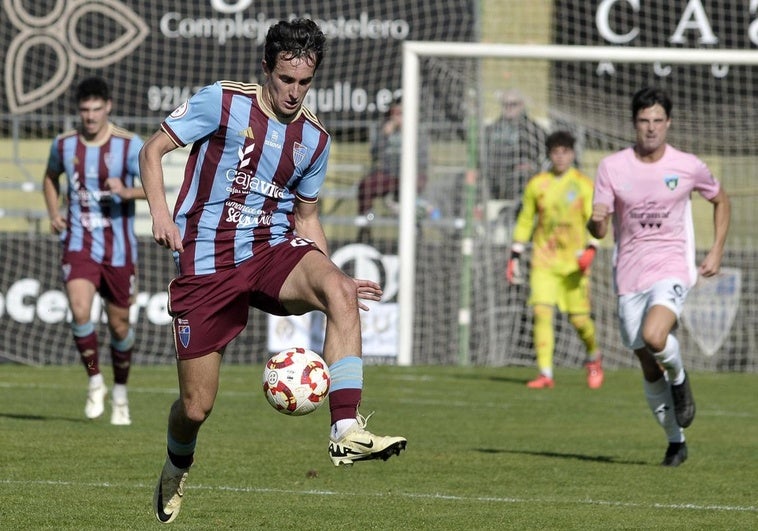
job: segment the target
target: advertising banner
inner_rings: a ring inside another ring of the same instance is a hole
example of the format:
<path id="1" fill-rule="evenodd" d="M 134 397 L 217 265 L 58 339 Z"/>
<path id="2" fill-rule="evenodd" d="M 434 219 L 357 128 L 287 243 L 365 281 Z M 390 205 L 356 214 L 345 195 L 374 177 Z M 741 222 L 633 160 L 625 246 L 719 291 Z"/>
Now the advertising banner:
<path id="1" fill-rule="evenodd" d="M 616 138 L 631 130 L 631 97 L 635 91 L 646 86 L 658 86 L 670 92 L 674 103 L 674 116 L 677 123 L 686 123 L 698 133 L 689 137 L 676 127 L 671 134 L 683 149 L 691 151 L 714 150 L 729 153 L 752 152 L 758 137 L 755 126 L 754 94 L 758 85 L 758 71 L 749 65 L 640 63 L 615 62 L 610 58 L 591 64 L 557 60 L 551 70 L 552 106 L 570 117 L 594 117 L 594 123 L 585 124 L 600 136 Z M 758 45 L 758 3 L 735 0 L 671 2 L 664 0 L 641 1 L 621 0 L 580 1 L 574 0 L 556 0 L 553 5 L 553 44 L 596 46 L 615 48 L 639 48 L 752 50 Z M 598 115 L 598 101 L 613 112 L 606 116 Z"/>
<path id="2" fill-rule="evenodd" d="M 71 316 L 60 275 L 59 246 L 55 238 L 0 232 L 0 258 L 4 266 L 0 269 L 0 359 L 32 364 L 58 364 L 77 363 L 79 359 L 75 349 L 70 328 Z M 175 274 L 174 263 L 169 252 L 150 241 L 140 241 L 137 289 L 138 293 L 130 311 L 130 320 L 136 336 L 134 363 L 174 363 L 174 352 L 171 318 L 168 312 L 167 286 Z M 372 302 L 370 312 L 361 312 L 365 355 L 394 358 L 397 350 L 397 256 L 383 253 L 371 246 L 333 243 L 335 262 L 350 275 L 376 281 L 384 287 L 384 298 L 380 303 Z M 259 310 L 251 309 L 247 328 L 226 348 L 225 361 L 232 363 L 258 363 L 267 359 L 268 354 L 293 346 L 304 346 L 322 352 L 325 322 L 323 315 L 317 311 L 298 317 L 271 318 Z M 109 359 L 109 337 L 100 299 L 96 296 L 92 317 L 97 326 L 102 358 Z"/>
<path id="3" fill-rule="evenodd" d="M 70 89 L 84 76 L 96 73 L 112 81 L 116 114 L 152 118 L 155 125 L 202 86 L 224 78 L 245 82 L 263 82 L 263 46 L 268 28 L 279 20 L 302 17 L 315 19 L 328 38 L 328 48 L 318 76 L 306 102 L 330 128 L 348 128 L 353 121 L 377 120 L 401 88 L 401 47 L 404 40 L 473 41 L 476 1 L 458 0 L 442 3 L 345 1 L 336 0 L 308 3 L 273 0 L 204 0 L 193 2 L 118 0 L 44 2 L 33 8 L 28 2 L 0 1 L 0 48 L 7 51 L 0 59 L 6 78 L 6 95 L 0 99 L 0 113 L 22 114 L 34 112 L 55 115 L 74 112 Z M 444 112 L 460 113 L 459 105 L 440 105 Z"/>

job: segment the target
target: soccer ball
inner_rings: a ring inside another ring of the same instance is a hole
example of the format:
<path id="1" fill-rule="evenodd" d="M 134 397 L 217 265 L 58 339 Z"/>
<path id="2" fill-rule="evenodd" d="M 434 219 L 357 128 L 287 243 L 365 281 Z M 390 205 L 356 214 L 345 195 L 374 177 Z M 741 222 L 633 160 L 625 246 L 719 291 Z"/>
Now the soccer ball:
<path id="1" fill-rule="evenodd" d="M 317 354 L 310 350 L 302 348 L 291 348 L 273 355 L 265 365 L 263 373 L 263 391 L 268 402 L 278 411 L 284 414 L 296 416 L 305 415 L 314 411 L 325 401 L 329 390 L 330 382 L 330 375 L 325 361 Z"/>

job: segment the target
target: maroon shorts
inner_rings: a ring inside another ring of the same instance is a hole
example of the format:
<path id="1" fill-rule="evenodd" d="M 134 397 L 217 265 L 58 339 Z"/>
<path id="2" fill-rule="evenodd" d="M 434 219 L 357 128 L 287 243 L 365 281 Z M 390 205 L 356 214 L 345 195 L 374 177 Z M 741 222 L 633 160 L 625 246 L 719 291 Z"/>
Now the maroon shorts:
<path id="1" fill-rule="evenodd" d="M 125 266 L 114 266 L 101 264 L 94 261 L 87 252 L 66 252 L 62 258 L 61 265 L 63 283 L 76 279 L 86 279 L 95 285 L 97 291 L 103 299 L 121 308 L 127 308 L 132 304 L 136 289 L 135 264 L 129 264 Z"/>
<path id="2" fill-rule="evenodd" d="M 319 249 L 315 244 L 301 238 L 295 238 L 288 243 L 284 243 L 258 251 L 253 257 L 233 268 L 206 275 L 183 275 L 176 278 L 169 285 L 169 311 L 173 318 L 174 341 L 178 359 L 192 359 L 223 350 L 247 325 L 250 306 L 275 315 L 290 315 L 279 299 L 279 294 L 284 281 L 306 253 Z"/>

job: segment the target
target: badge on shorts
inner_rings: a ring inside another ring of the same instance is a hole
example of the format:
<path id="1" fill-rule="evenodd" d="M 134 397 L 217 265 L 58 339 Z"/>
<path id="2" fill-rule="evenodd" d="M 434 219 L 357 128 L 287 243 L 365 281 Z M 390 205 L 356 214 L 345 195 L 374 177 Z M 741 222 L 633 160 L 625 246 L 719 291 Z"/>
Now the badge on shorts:
<path id="1" fill-rule="evenodd" d="M 72 268 L 71 264 L 62 264 L 61 268 L 62 270 L 62 275 L 64 282 L 67 282 L 69 277 L 71 273 Z"/>
<path id="2" fill-rule="evenodd" d="M 176 324 L 177 334 L 181 344 L 184 348 L 188 347 L 190 340 L 190 333 L 191 331 L 189 321 L 182 319 L 177 319 Z"/>

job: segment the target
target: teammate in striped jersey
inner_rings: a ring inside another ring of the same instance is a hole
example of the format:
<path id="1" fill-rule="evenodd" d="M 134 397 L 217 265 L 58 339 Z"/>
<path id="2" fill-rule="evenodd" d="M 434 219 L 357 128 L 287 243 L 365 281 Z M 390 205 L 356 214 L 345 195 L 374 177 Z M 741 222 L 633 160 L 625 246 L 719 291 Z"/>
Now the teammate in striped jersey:
<path id="1" fill-rule="evenodd" d="M 91 315 L 95 294 L 99 293 L 106 302 L 106 313 L 111 339 L 110 344 L 114 383 L 112 391 L 112 424 L 127 425 L 131 423 L 126 389 L 134 341 L 134 333 L 129 322 L 129 308 L 136 292 L 135 269 L 137 258 L 137 243 L 134 230 L 135 200 L 145 198 L 144 190 L 135 182 L 139 175 L 138 154 L 144 142 L 136 135 L 109 122 L 113 102 L 107 81 L 98 77 L 83 79 L 76 89 L 76 100 L 81 122 L 78 129 L 60 134 L 53 140 L 43 183 L 43 189 L 52 231 L 60 236 L 62 247 L 62 274 L 73 318 L 71 326 L 76 346 L 89 377 L 89 385 L 85 414 L 89 419 L 102 416 L 107 389 L 100 369 L 97 335 Z M 59 177 L 65 173 L 67 177 L 67 213 L 65 218 L 60 210 Z"/>
<path id="2" fill-rule="evenodd" d="M 249 306 L 277 315 L 300 314 L 317 309 L 327 315 L 324 356 L 331 369 L 330 403 L 331 423 L 329 455 L 335 466 L 376 458 L 386 459 L 404 449 L 407 441 L 401 437 L 376 436 L 365 429 L 366 419 L 358 414 L 363 375 L 359 309 L 368 309 L 359 299 L 379 301 L 382 291 L 377 283 L 349 278 L 328 257 L 327 241 L 318 216 L 318 196 L 326 174 L 331 138 L 314 114 L 302 105 L 323 57 L 326 38 L 314 21 L 300 19 L 273 24 L 267 35 L 262 65 L 266 80 L 263 85 L 224 81 L 208 85 L 173 112 L 144 146 L 139 158 L 143 181 L 153 220 L 153 235 L 157 243 L 173 251 L 179 273 L 168 288 L 177 356 L 180 396 L 170 409 L 167 432 L 167 457 L 154 494 L 154 512 L 159 521 L 169 523 L 178 515 L 199 429 L 212 410 L 219 383 L 219 371 L 225 347 L 246 327 Z M 181 188 L 172 217 L 166 199 L 161 161 L 166 152 L 192 144 Z"/>

